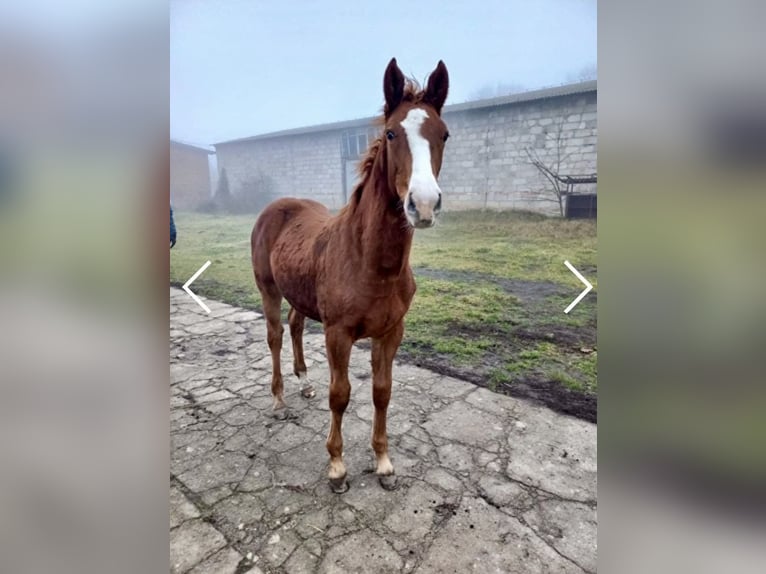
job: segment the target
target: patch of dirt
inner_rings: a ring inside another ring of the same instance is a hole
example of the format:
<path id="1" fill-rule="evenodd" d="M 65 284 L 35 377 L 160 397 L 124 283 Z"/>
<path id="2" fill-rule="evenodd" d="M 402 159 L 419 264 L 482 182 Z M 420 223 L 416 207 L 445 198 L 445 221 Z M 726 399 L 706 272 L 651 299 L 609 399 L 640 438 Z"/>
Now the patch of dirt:
<path id="1" fill-rule="evenodd" d="M 468 324 L 457 321 L 451 321 L 446 324 L 446 332 L 452 334 L 471 337 L 482 337 L 491 336 L 501 338 L 508 338 L 512 331 L 513 322 L 509 322 L 510 328 L 504 325 L 488 323 L 483 325 L 473 324 Z"/>
<path id="2" fill-rule="evenodd" d="M 462 323 L 458 321 L 448 323 L 447 330 L 450 334 L 470 338 L 492 336 L 497 339 L 498 346 L 514 349 L 521 349 L 526 347 L 523 341 L 545 341 L 553 343 L 557 346 L 574 350 L 578 350 L 582 347 L 594 347 L 596 343 L 596 330 L 595 326 L 572 327 L 561 325 L 542 325 L 533 330 L 523 327 L 515 327 L 512 321 L 509 329 L 496 324 L 479 325 Z"/>
<path id="3" fill-rule="evenodd" d="M 514 380 L 510 383 L 500 383 L 492 390 L 508 396 L 532 400 L 553 410 L 592 422 L 597 422 L 597 395 L 569 388 L 556 381 L 530 376 Z M 457 366 L 450 363 L 450 357 L 435 353 L 431 356 L 425 357 L 421 355 L 415 356 L 402 347 L 397 354 L 397 360 L 428 369 L 440 374 L 468 381 L 485 388 L 490 388 L 489 384 L 490 378 L 486 368 L 482 369 L 472 366 Z"/>
<path id="4" fill-rule="evenodd" d="M 595 423 L 597 422 L 597 395 L 569 388 L 556 381 L 547 380 L 540 378 L 528 377 L 516 380 L 511 383 L 502 383 L 496 390 L 509 396 L 520 397 L 533 400 L 544 405 L 553 410 Z"/>
<path id="5" fill-rule="evenodd" d="M 490 274 L 463 271 L 443 270 L 419 267 L 413 269 L 415 276 L 419 276 L 442 280 L 472 282 L 479 280 L 498 286 L 508 293 L 524 301 L 541 301 L 550 296 L 559 295 L 567 295 L 570 291 L 558 283 L 547 281 L 534 281 L 500 278 Z"/>
<path id="6" fill-rule="evenodd" d="M 596 330 L 594 326 L 580 327 L 576 328 L 558 325 L 554 325 L 548 326 L 544 325 L 533 331 L 525 328 L 520 328 L 513 331 L 513 335 L 519 339 L 535 341 L 546 341 L 554 343 L 560 347 L 566 347 L 576 350 L 582 347 L 593 347 L 596 343 Z"/>

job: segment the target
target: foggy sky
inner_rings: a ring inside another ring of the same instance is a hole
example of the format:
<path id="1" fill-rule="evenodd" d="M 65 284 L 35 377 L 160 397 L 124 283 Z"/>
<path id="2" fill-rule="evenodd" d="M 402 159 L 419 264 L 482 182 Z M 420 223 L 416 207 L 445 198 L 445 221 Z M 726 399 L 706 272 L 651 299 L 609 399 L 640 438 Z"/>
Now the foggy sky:
<path id="1" fill-rule="evenodd" d="M 495 0 L 476 2 L 423 0 L 413 1 L 340 2 L 223 0 L 219 1 L 170 0 L 170 96 L 171 138 L 193 143 L 204 144 L 302 126 L 378 115 L 383 102 L 382 76 L 389 59 L 395 56 L 403 72 L 423 82 L 440 58 L 447 64 L 451 83 L 447 104 L 465 101 L 484 86 L 502 84 L 532 89 L 570 82 L 584 67 L 596 65 L 596 1 L 583 0 Z"/>

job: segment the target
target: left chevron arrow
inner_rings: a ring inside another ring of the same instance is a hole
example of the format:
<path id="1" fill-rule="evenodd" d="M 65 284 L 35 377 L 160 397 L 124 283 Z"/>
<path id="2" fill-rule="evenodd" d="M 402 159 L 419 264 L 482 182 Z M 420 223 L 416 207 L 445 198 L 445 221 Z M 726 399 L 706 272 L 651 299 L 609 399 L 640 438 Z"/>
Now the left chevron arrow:
<path id="1" fill-rule="evenodd" d="M 211 311 L 205 304 L 195 293 L 193 293 L 189 287 L 211 264 L 211 261 L 208 261 L 199 268 L 194 274 L 182 287 L 203 309 L 208 315 Z"/>

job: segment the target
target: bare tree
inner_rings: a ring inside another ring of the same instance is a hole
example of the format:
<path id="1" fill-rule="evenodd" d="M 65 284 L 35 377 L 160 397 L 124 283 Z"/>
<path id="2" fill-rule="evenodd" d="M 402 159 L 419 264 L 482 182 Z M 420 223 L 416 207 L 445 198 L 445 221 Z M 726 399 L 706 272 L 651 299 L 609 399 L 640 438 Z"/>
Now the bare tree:
<path id="1" fill-rule="evenodd" d="M 562 179 L 560 175 L 561 167 L 571 154 L 564 154 L 563 152 L 565 145 L 563 134 L 563 118 L 560 120 L 554 133 L 546 132 L 546 142 L 552 142 L 553 154 L 546 162 L 540 156 L 540 152 L 535 148 L 525 147 L 526 154 L 530 162 L 537 168 L 540 173 L 550 185 L 550 189 L 554 197 L 550 201 L 556 201 L 559 207 L 560 215 L 564 217 L 564 198 L 567 192 L 566 184 Z M 545 149 L 549 148 L 546 144 Z"/>

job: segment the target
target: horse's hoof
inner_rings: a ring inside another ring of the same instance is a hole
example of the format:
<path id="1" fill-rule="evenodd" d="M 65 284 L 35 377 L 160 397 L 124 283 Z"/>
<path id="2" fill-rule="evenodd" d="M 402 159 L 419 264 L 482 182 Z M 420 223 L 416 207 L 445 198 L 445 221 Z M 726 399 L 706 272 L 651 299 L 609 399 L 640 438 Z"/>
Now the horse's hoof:
<path id="1" fill-rule="evenodd" d="M 275 419 L 280 421 L 293 420 L 298 418 L 297 414 L 292 411 L 286 407 L 280 409 L 272 412 Z"/>
<path id="2" fill-rule="evenodd" d="M 333 478 L 329 479 L 330 488 L 334 493 L 339 494 L 343 494 L 349 490 L 349 485 L 347 480 L 345 476 L 342 477 L 333 479 Z"/>
<path id="3" fill-rule="evenodd" d="M 314 387 L 310 385 L 309 385 L 301 389 L 301 394 L 304 398 L 308 399 L 313 398 L 316 394 Z"/>
<path id="4" fill-rule="evenodd" d="M 380 484 L 383 489 L 390 491 L 396 490 L 398 487 L 398 483 L 396 475 L 392 473 L 388 475 L 379 475 L 378 479 Z"/>

